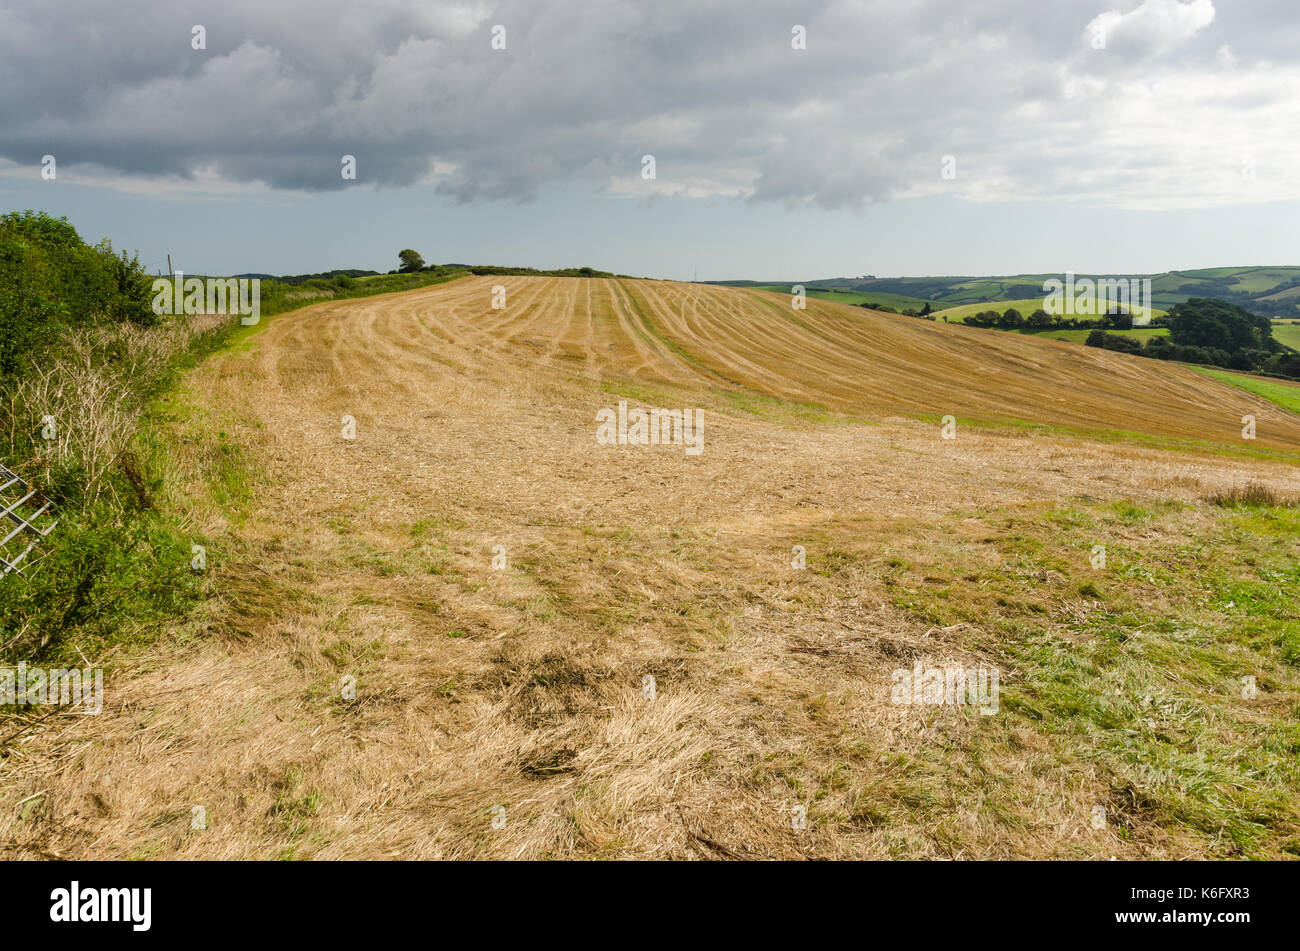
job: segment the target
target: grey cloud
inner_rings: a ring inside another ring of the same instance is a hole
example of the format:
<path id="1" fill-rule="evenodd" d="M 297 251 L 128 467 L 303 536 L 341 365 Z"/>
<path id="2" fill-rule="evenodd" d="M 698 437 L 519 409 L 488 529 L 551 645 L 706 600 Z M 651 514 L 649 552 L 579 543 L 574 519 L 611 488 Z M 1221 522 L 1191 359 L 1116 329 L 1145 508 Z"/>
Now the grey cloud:
<path id="1" fill-rule="evenodd" d="M 637 180 L 641 153 L 655 153 L 664 188 L 676 180 L 760 200 L 845 208 L 938 189 L 939 157 L 955 153 L 967 175 L 955 191 L 968 197 L 1082 195 L 1109 189 L 1127 194 L 1154 180 L 1191 204 L 1209 202 L 1185 153 L 1198 147 L 1200 131 L 1159 130 L 1180 140 L 1147 142 L 1159 162 L 1136 162 L 1105 130 L 1123 122 L 1133 142 L 1153 132 L 1140 101 L 1144 82 L 1168 89 L 1201 88 L 1266 126 L 1296 91 L 1292 82 L 1250 83 L 1250 70 L 1294 52 L 1297 43 L 1275 24 L 1298 18 L 1288 0 L 1218 0 L 1213 22 L 1203 22 L 1206 0 L 1127 0 L 1108 53 L 1086 50 L 1080 39 L 1089 22 L 1113 6 L 1104 0 L 869 3 L 533 2 L 438 4 L 401 0 L 366 3 L 139 3 L 77 11 L 0 1 L 0 157 L 28 165 L 53 152 L 64 170 L 83 161 L 125 176 L 191 176 L 208 169 L 233 182 L 261 182 L 278 189 L 324 190 L 355 186 L 338 175 L 342 154 L 358 157 L 358 183 L 397 188 L 423 182 L 459 200 L 528 200 L 549 184 L 580 182 L 597 189 Z M 1276 130 L 1251 146 L 1282 153 L 1294 143 Z M 790 28 L 797 22 L 808 28 L 808 50 L 790 50 Z M 490 27 L 507 26 L 507 51 L 489 49 Z M 208 50 L 190 50 L 190 27 L 207 27 Z M 1230 43 L 1237 63 L 1227 72 L 1214 53 Z M 1240 81 L 1221 90 L 1210 80 L 1233 70 Z"/>

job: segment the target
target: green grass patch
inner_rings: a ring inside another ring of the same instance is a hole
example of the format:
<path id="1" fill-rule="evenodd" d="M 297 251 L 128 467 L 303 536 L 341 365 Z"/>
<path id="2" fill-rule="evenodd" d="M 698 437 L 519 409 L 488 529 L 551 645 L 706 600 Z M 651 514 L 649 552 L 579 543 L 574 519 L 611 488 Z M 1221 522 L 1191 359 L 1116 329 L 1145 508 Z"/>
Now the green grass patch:
<path id="1" fill-rule="evenodd" d="M 1287 322 L 1273 321 L 1272 326 L 1272 336 L 1280 343 L 1293 349 L 1300 351 L 1300 322 Z"/>
<path id="2" fill-rule="evenodd" d="M 848 289 L 818 288 L 814 285 L 804 285 L 806 296 L 823 300 L 857 306 L 869 303 L 890 307 L 901 312 L 906 309 L 920 310 L 926 303 L 925 299 L 893 293 L 877 293 Z M 769 285 L 755 285 L 756 289 L 765 290 L 788 295 L 792 294 L 793 285 L 767 284 Z"/>
<path id="3" fill-rule="evenodd" d="M 1088 336 L 1092 331 L 1088 329 L 1072 329 L 1036 331 L 1027 329 L 1021 329 L 1017 331 L 1023 334 L 1081 344 L 1085 342 Z M 1167 337 L 1169 333 L 1168 328 L 1158 327 L 1149 327 L 1124 330 L 1110 330 L 1106 332 L 1119 336 L 1132 338 L 1143 344 L 1148 340 L 1154 337 Z"/>
<path id="4" fill-rule="evenodd" d="M 1266 399 L 1293 413 L 1300 414 L 1300 383 L 1294 383 L 1225 370 L 1189 365 L 1191 369 Z"/>
<path id="5" fill-rule="evenodd" d="M 1000 556 L 991 560 L 981 546 L 951 543 L 935 558 L 933 538 L 912 541 L 892 570 L 904 594 L 895 601 L 926 624 L 966 623 L 985 633 L 985 648 L 1001 669 L 1015 672 L 1003 680 L 999 727 L 982 732 L 971 755 L 987 762 L 1026 754 L 1013 739 L 1024 728 L 1048 739 L 1039 766 L 1076 774 L 1080 784 L 1094 784 L 1098 804 L 1106 808 L 1111 833 L 1149 838 L 1153 827 L 1196 841 L 1214 858 L 1276 858 L 1300 855 L 1300 817 L 1294 799 L 1300 784 L 1300 730 L 1295 723 L 1300 702 L 1300 511 L 1288 508 L 1208 509 L 1210 520 L 1187 518 L 1190 506 L 1073 501 L 1068 509 L 1028 507 L 983 513 L 980 530 Z M 1090 555 L 1098 544 L 1106 547 L 1106 564 L 1095 568 Z M 911 555 L 925 566 L 910 569 Z"/>

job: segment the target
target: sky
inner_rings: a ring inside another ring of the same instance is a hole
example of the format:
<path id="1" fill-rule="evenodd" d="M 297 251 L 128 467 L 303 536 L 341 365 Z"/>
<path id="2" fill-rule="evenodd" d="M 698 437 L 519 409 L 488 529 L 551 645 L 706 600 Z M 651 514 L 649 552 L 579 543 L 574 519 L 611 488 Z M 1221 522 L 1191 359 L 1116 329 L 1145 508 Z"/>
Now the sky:
<path id="1" fill-rule="evenodd" d="M 1300 4 L 1293 0 L 884 0 L 432 3 L 422 0 L 279 2 L 84 2 L 68 6 L 0 0 L 0 207 L 64 214 L 90 241 L 106 237 L 165 273 L 167 255 L 187 273 L 302 273 L 349 267 L 389 270 L 401 248 L 414 247 L 428 262 L 592 267 L 635 275 L 701 280 L 1028 273 L 1063 270 L 1132 274 L 1211 266 L 1300 264 Z"/>

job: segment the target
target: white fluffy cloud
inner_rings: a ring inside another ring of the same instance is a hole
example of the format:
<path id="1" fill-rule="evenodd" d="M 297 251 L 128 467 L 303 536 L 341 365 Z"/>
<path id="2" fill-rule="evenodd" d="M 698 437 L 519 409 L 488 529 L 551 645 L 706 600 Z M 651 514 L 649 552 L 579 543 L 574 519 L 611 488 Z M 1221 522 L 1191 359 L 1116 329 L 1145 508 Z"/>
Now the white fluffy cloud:
<path id="1" fill-rule="evenodd" d="M 832 208 L 945 191 L 973 200 L 1071 198 L 1127 207 L 1196 207 L 1300 197 L 1300 136 L 1294 103 L 1300 100 L 1299 15 L 1290 0 L 1238 0 L 1217 10 L 1211 0 L 1141 0 L 1102 10 L 1103 0 L 986 0 L 971 10 L 938 0 L 893 4 L 840 0 L 808 0 L 797 11 L 775 0 L 641 4 L 623 0 L 430 4 L 424 0 L 380 0 L 362 5 L 329 0 L 306 4 L 146 2 L 67 15 L 48 5 L 8 6 L 0 0 L 0 159 L 33 168 L 46 152 L 58 156 L 61 176 L 137 189 L 155 177 L 163 191 L 310 190 L 356 187 L 339 176 L 341 156 L 357 156 L 359 185 L 432 187 L 461 200 L 526 200 L 551 183 L 577 183 L 619 195 L 723 195 Z M 189 48 L 193 24 L 207 27 L 208 50 Z M 656 155 L 657 179 L 641 179 L 641 156 Z M 795 22 L 807 28 L 807 50 L 790 49 Z M 940 178 L 942 156 L 956 156 L 957 179 Z M 491 29 L 506 27 L 506 50 L 491 49 Z M 1106 30 L 1105 50 L 1088 42 L 1097 27 Z"/>
<path id="2" fill-rule="evenodd" d="M 1133 55 L 1162 54 L 1188 41 L 1214 21 L 1216 13 L 1212 0 L 1145 0 L 1129 12 L 1109 11 L 1101 13 L 1090 22 L 1084 36 L 1092 48 L 1099 46 L 1098 37 L 1103 37 L 1106 48 Z"/>

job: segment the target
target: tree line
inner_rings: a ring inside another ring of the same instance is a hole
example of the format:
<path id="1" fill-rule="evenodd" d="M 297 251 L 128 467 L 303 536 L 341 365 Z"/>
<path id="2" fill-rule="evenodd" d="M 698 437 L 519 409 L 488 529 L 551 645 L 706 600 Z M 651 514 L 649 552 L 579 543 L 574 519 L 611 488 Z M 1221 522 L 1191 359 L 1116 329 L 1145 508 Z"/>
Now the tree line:
<path id="1" fill-rule="evenodd" d="M 1191 298 L 1171 309 L 1165 322 L 1169 328 L 1169 337 L 1152 337 L 1145 342 L 1097 329 L 1085 341 L 1086 345 L 1153 358 L 1200 364 L 1296 379 L 1300 379 L 1300 355 L 1273 338 L 1271 321 L 1266 317 L 1250 313 L 1238 305 L 1212 298 Z"/>
<path id="2" fill-rule="evenodd" d="M 610 278 L 630 277 L 589 267 L 554 269 L 540 269 L 525 267 L 469 265 L 428 265 L 417 251 L 407 248 L 398 253 L 400 267 L 389 274 L 427 272 L 449 273 L 454 270 L 463 270 L 474 275 L 503 275 L 526 276 Z"/>

